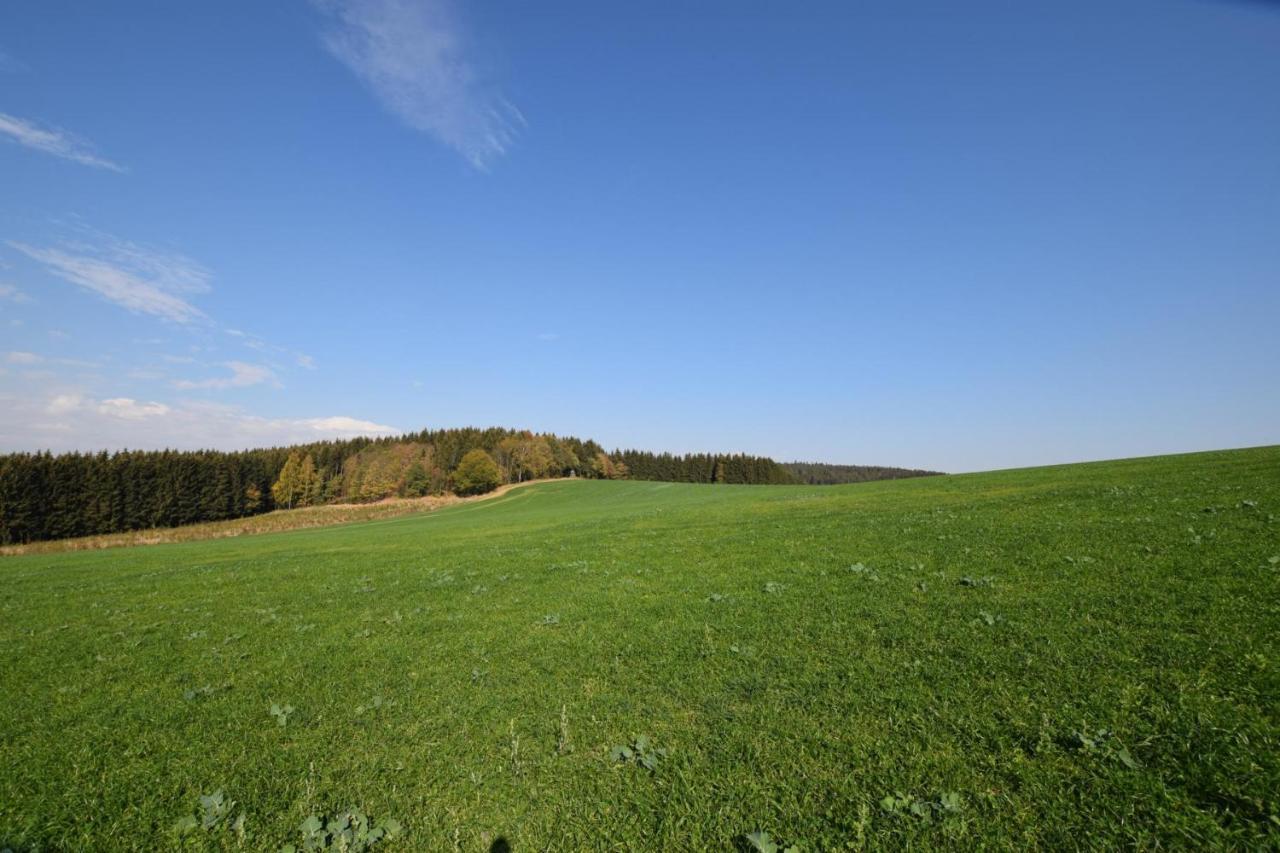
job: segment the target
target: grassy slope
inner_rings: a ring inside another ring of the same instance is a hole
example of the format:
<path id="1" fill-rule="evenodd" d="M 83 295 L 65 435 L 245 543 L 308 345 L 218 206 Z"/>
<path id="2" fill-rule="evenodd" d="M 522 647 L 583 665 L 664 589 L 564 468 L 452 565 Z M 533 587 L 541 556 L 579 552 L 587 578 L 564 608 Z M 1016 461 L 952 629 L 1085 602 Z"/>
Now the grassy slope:
<path id="1" fill-rule="evenodd" d="M 1069 848 L 1130 843 L 1179 847 L 1277 845 L 1280 818 L 1280 564 L 1280 447 L 1254 450 L 836 487 L 743 487 L 588 481 L 548 484 L 426 515 L 327 529 L 145 548 L 0 560 L 0 843 L 98 849 L 172 844 L 169 825 L 217 787 L 243 807 L 252 849 L 292 842 L 305 815 L 354 804 L 407 824 L 406 849 L 482 849 L 501 835 L 517 850 L 730 848 L 736 835 L 761 828 L 815 850 L 852 844 Z M 654 773 L 608 763 L 608 750 L 640 733 L 671 751 Z M 926 802 L 957 791 L 963 810 L 937 819 L 885 813 L 879 801 L 895 791 Z M 1072 733 L 1114 732 L 1095 749 L 1072 748 Z M 283 729 L 266 712 L 273 700 L 298 708 Z M 199 838 L 213 848 L 232 838 L 218 829 Z M 557 751 L 562 707 L 568 722 L 568 747 Z M 229 686 L 186 700 L 186 688 Z M 995 579 L 992 586 L 962 586 L 964 577 Z"/>

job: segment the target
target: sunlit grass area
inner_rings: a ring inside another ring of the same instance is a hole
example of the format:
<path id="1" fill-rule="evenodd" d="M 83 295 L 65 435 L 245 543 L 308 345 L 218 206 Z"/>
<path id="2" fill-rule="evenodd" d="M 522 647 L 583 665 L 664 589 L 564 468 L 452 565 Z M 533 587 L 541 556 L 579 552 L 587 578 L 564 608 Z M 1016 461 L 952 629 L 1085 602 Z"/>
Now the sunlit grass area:
<path id="1" fill-rule="evenodd" d="M 551 482 L 422 515 L 251 537 L 68 554 L 38 554 L 1 560 L 0 845 L 21 849 L 267 849 L 337 842 L 343 831 L 375 849 L 482 850 L 724 849 L 775 842 L 804 850 L 934 848 L 1261 847 L 1280 841 L 1280 449 L 1261 449 L 834 487 L 713 486 L 601 481 Z"/>

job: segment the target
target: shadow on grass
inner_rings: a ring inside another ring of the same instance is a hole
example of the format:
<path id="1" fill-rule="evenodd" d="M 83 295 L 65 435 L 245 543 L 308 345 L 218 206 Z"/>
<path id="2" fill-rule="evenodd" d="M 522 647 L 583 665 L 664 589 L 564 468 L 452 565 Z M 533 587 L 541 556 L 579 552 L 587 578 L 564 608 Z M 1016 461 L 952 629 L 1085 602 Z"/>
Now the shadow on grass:
<path id="1" fill-rule="evenodd" d="M 8 839 L 0 838 L 0 853 L 57 853 L 61 848 L 43 846 L 17 842 Z"/>
<path id="2" fill-rule="evenodd" d="M 489 846 L 489 853 L 511 853 L 512 847 L 508 840 L 504 837 L 500 836 Z"/>

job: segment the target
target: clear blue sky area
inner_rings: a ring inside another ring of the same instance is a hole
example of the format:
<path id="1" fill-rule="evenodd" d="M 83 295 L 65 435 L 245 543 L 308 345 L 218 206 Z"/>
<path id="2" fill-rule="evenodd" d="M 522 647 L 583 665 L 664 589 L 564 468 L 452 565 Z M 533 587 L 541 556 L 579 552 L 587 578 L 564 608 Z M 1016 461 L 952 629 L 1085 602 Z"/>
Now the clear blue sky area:
<path id="1" fill-rule="evenodd" d="M 442 426 L 507 425 L 593 437 L 610 447 L 753 452 L 791 459 L 968 470 L 1280 442 L 1280 3 L 1197 0 L 1076 0 L 1072 2 L 522 3 L 368 0 L 191 3 L 12 0 L 0 13 L 0 449 L 251 445 Z"/>

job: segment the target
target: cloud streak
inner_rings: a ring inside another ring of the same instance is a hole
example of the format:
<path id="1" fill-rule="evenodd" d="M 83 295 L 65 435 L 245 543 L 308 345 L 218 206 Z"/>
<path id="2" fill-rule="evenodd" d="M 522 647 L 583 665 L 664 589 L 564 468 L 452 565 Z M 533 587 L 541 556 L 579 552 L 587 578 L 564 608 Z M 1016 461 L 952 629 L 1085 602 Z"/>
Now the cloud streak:
<path id="1" fill-rule="evenodd" d="M 465 35 L 457 23 L 450 0 L 315 0 L 316 6 L 329 15 L 334 24 L 323 37 L 324 47 L 366 84 L 383 106 L 412 128 L 428 134 L 465 157 L 476 168 L 482 170 L 510 149 L 523 118 L 517 109 L 482 81 L 469 59 Z"/>
<path id="2" fill-rule="evenodd" d="M 112 418 L 130 421 L 138 421 L 146 419 L 162 417 L 170 413 L 171 409 L 168 405 L 157 402 L 139 402 L 130 398 L 114 398 L 101 401 L 96 407 L 97 413 Z M 67 401 L 65 396 L 51 402 L 49 410 L 55 409 L 60 400 L 65 405 Z"/>
<path id="3" fill-rule="evenodd" d="M 230 388 L 247 387 L 276 380 L 275 374 L 268 367 L 237 361 L 230 361 L 222 364 L 233 372 L 230 377 L 217 377 L 200 380 L 179 380 L 174 383 L 175 387 L 186 390 L 197 389 L 207 389 L 218 390 Z"/>
<path id="4" fill-rule="evenodd" d="M 80 138 L 61 130 L 42 127 L 32 122 L 0 112 L 0 134 L 25 147 L 85 165 L 121 173 L 127 171 L 121 165 L 96 155 L 89 144 Z"/>
<path id="5" fill-rule="evenodd" d="M 83 369 L 97 369 L 101 367 L 99 363 L 80 359 L 68 358 L 48 358 L 40 354 L 24 351 L 8 351 L 3 361 L 10 364 L 29 366 L 49 364 L 66 366 Z"/>
<path id="6" fill-rule="evenodd" d="M 144 313 L 182 324 L 208 321 L 206 315 L 187 300 L 185 296 L 208 291 L 211 274 L 204 267 L 181 255 L 154 250 L 112 238 L 105 238 L 100 245 L 91 246 L 79 244 L 58 248 L 36 246 L 11 240 L 8 245 L 43 265 L 53 275 L 94 292 L 112 302 L 137 313 Z"/>
<path id="7" fill-rule="evenodd" d="M 32 302 L 31 298 L 18 288 L 12 285 L 4 284 L 0 283 L 0 300 L 8 301 L 17 304 L 26 304 Z"/>

